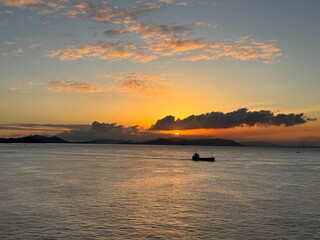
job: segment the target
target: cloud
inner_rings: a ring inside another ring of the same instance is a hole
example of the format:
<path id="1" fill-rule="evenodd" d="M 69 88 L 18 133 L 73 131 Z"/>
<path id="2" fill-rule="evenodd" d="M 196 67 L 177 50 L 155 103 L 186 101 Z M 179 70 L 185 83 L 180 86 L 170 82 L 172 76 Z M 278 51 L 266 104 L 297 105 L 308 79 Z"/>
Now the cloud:
<path id="1" fill-rule="evenodd" d="M 23 123 L 14 123 L 12 124 L 0 124 L 0 130 L 4 130 L 21 131 L 26 132 L 24 131 L 39 132 L 59 132 L 68 130 L 81 128 L 87 125 L 75 124 L 43 124 Z"/>
<path id="2" fill-rule="evenodd" d="M 17 43 L 14 41 L 4 41 L 4 43 L 3 41 L 4 45 L 9 46 L 15 45 Z"/>
<path id="3" fill-rule="evenodd" d="M 103 34 L 108 37 L 113 37 L 121 35 L 128 32 L 126 29 L 118 29 L 112 28 L 114 29 L 109 29 L 104 31 Z"/>
<path id="4" fill-rule="evenodd" d="M 159 0 L 160 3 L 168 4 L 172 4 L 173 2 L 173 0 Z"/>
<path id="5" fill-rule="evenodd" d="M 42 2 L 42 0 L 3 0 L 1 3 L 2 5 L 10 7 L 25 7 L 30 5 L 41 4 Z"/>
<path id="6" fill-rule="evenodd" d="M 265 41 L 261 41 L 252 39 L 248 36 L 247 37 L 239 38 L 231 41 L 219 42 L 213 42 L 209 43 L 207 47 L 199 54 L 187 57 L 182 60 L 187 61 L 192 61 L 190 62 L 205 60 L 214 60 L 223 58 L 227 59 L 231 59 L 244 61 L 253 60 L 259 60 L 265 63 L 274 63 L 282 54 L 281 50 L 276 46 L 276 40 Z"/>
<path id="7" fill-rule="evenodd" d="M 18 48 L 14 50 L 14 52 L 16 55 L 20 55 L 25 52 L 24 49 L 23 49 L 20 47 L 18 47 Z"/>
<path id="8" fill-rule="evenodd" d="M 134 7 L 121 8 L 119 7 L 114 7 L 110 5 L 102 7 L 101 6 L 95 7 L 91 5 L 88 10 L 89 12 L 88 16 L 92 20 L 99 22 L 119 24 L 127 24 L 135 22 L 139 17 L 144 15 L 149 12 L 154 10 L 159 9 L 165 5 L 169 5 L 171 1 L 164 0 L 166 1 L 152 2 L 145 3 L 137 1 L 138 5 Z"/>
<path id="9" fill-rule="evenodd" d="M 185 36 L 191 32 L 191 28 L 186 26 L 180 25 L 169 25 L 165 24 L 159 25 L 147 25 L 140 23 L 136 23 L 127 27 L 127 29 L 123 32 L 133 32 L 137 33 L 144 39 L 152 39 L 153 41 L 157 40 L 166 41 L 171 41 L 174 39 L 180 39 L 180 38 Z"/>
<path id="10" fill-rule="evenodd" d="M 282 53 L 275 40 L 264 41 L 246 36 L 241 38 L 227 39 L 223 41 L 216 41 L 199 37 L 191 38 L 190 35 L 194 34 L 193 28 L 204 27 L 214 28 L 217 25 L 203 21 L 198 21 L 188 26 L 176 24 L 150 24 L 143 21 L 150 13 L 170 5 L 187 5 L 193 3 L 199 4 L 206 3 L 210 3 L 210 1 L 181 1 L 165 0 L 143 1 L 134 1 L 131 6 L 124 7 L 120 7 L 115 0 L 113 5 L 108 1 L 76 1 L 60 0 L 54 1 L 32 0 L 3 0 L 0 4 L 10 7 L 14 7 L 27 8 L 40 14 L 52 14 L 55 18 L 59 16 L 75 19 L 79 18 L 96 22 L 97 26 L 108 26 L 107 30 L 103 31 L 103 35 L 108 37 L 109 42 L 101 42 L 89 44 L 73 45 L 53 50 L 49 52 L 48 56 L 56 58 L 63 61 L 66 60 L 72 61 L 81 59 L 114 61 L 129 60 L 133 62 L 146 63 L 164 57 L 175 57 L 175 60 L 179 60 L 192 62 L 199 61 L 211 61 L 220 59 L 244 61 L 253 60 L 268 64 L 277 62 Z M 37 43 L 29 45 L 33 48 L 38 47 Z M 120 35 L 121 39 L 109 39 Z M 123 38 L 122 34 L 129 34 Z"/>
<path id="11" fill-rule="evenodd" d="M 188 6 L 189 4 L 189 2 L 185 1 L 181 1 L 176 4 L 179 6 Z"/>
<path id="12" fill-rule="evenodd" d="M 193 25 L 196 27 L 201 27 L 216 28 L 217 26 L 217 24 L 210 23 L 201 21 L 196 21 L 198 22 L 194 22 Z"/>
<path id="13" fill-rule="evenodd" d="M 158 120 L 155 124 L 151 126 L 150 130 L 179 130 L 202 129 L 213 129 L 230 128 L 248 126 L 250 127 L 255 126 L 265 127 L 272 126 L 283 126 L 287 127 L 305 123 L 309 121 L 314 121 L 317 119 L 311 119 L 306 117 L 303 113 L 297 114 L 292 113 L 288 114 L 275 114 L 269 110 L 250 111 L 246 108 L 242 108 L 232 112 L 226 113 L 218 112 L 214 112 L 198 115 L 192 115 L 188 117 L 183 119 L 179 119 L 175 120 L 174 116 L 169 115 L 162 119 Z"/>
<path id="14" fill-rule="evenodd" d="M 123 9 L 117 8 L 113 7 L 115 8 L 90 8 L 89 18 L 95 21 L 102 22 L 123 23 L 128 23 L 133 21 L 136 19 L 139 12 L 138 9 L 134 8 L 129 8 Z"/>
<path id="15" fill-rule="evenodd" d="M 146 75 L 138 73 L 132 72 L 134 73 L 126 73 L 110 76 L 113 78 L 113 82 L 106 84 L 98 84 L 89 82 L 85 82 L 70 80 L 56 80 L 50 82 L 49 90 L 53 92 L 64 92 L 68 93 L 72 92 L 81 93 L 94 93 L 117 92 L 124 93 L 128 92 L 138 96 L 148 97 L 152 97 L 159 96 L 167 94 L 172 91 L 171 83 L 162 76 Z"/>
<path id="16" fill-rule="evenodd" d="M 76 60 L 84 58 L 89 58 L 107 60 L 114 60 L 127 59 L 132 57 L 136 53 L 129 49 L 130 45 L 118 44 L 106 43 L 104 44 L 91 44 L 85 45 L 78 47 L 72 47 L 50 51 L 48 54 L 49 57 L 57 57 L 61 60 Z"/>
<path id="17" fill-rule="evenodd" d="M 69 8 L 67 7 L 68 0 L 45 1 L 43 0 L 1 0 L 0 4 L 7 7 L 11 7 L 26 8 L 33 11 L 37 12 L 39 14 L 46 15 L 55 13 L 63 9 Z"/>
<path id="18" fill-rule="evenodd" d="M 182 26 L 170 26 L 162 25 L 150 27 L 144 27 L 139 24 L 135 26 L 136 30 L 131 29 L 130 31 L 136 31 L 142 34 L 144 39 L 146 40 L 145 44 L 131 43 L 125 43 L 120 41 L 113 43 L 106 43 L 90 44 L 79 46 L 72 46 L 65 48 L 53 50 L 48 52 L 47 56 L 69 61 L 83 59 L 96 59 L 112 61 L 129 59 L 134 62 L 140 62 L 144 63 L 155 60 L 160 57 L 178 56 L 183 54 L 180 60 L 192 62 L 206 60 L 230 59 L 244 61 L 253 60 L 265 63 L 274 63 L 282 54 L 281 50 L 277 47 L 275 40 L 263 41 L 254 39 L 247 37 L 240 38 L 218 42 L 209 41 L 201 39 L 189 39 L 181 40 L 179 37 L 187 33 L 187 29 Z M 122 34 L 130 30 L 116 29 L 112 29 L 104 32 L 105 35 L 110 36 Z"/>
<path id="19" fill-rule="evenodd" d="M 117 6 L 113 6 L 109 1 L 80 1 L 58 0 L 54 1 L 34 0 L 0 0 L 0 4 L 7 7 L 27 8 L 40 14 L 46 14 L 46 15 L 59 13 L 62 16 L 66 16 L 73 19 L 84 18 L 92 20 L 97 22 L 121 24 L 122 23 L 128 23 L 134 21 L 139 17 L 145 14 L 150 11 L 161 8 L 163 6 L 169 4 L 165 2 L 151 2 L 145 3 L 141 1 L 136 1 L 136 6 L 133 7 L 121 8 Z"/>
<path id="20" fill-rule="evenodd" d="M 53 92 L 68 92 L 87 93 L 98 93 L 105 92 L 109 90 L 108 86 L 100 86 L 96 84 L 92 83 L 84 82 L 69 80 L 54 80 L 56 81 L 51 81 L 50 84 L 49 90 Z"/>
<path id="21" fill-rule="evenodd" d="M 140 141 L 149 139 L 153 139 L 159 137 L 167 137 L 170 135 L 163 135 L 148 131 L 137 125 L 133 126 L 126 127 L 122 125 L 118 125 L 117 123 L 102 123 L 95 121 L 90 125 L 92 126 L 87 126 L 75 129 L 58 134 L 58 136 L 64 139 L 71 141 L 87 141 L 99 139 L 127 140 L 131 140 Z"/>
<path id="22" fill-rule="evenodd" d="M 143 128 L 139 126 L 132 126 L 126 127 L 122 125 L 118 125 L 117 123 L 102 123 L 95 121 L 90 125 L 86 124 L 26 124 L 22 123 L 12 124 L 0 124 L 0 131 L 2 131 L 2 136 L 12 137 L 14 132 L 15 137 L 25 136 L 27 134 L 42 134 L 56 135 L 64 139 L 71 141 L 87 141 L 99 139 L 131 140 L 141 140 L 152 139 L 161 136 L 153 132 L 148 131 Z M 162 135 L 165 136 L 170 136 L 168 135 Z"/>
<path id="23" fill-rule="evenodd" d="M 71 9 L 66 10 L 64 14 L 68 17 L 74 19 L 86 16 L 87 12 L 87 7 L 88 9 L 89 5 L 88 3 L 79 3 L 74 5 L 70 8 Z"/>
<path id="24" fill-rule="evenodd" d="M 41 46 L 41 44 L 36 42 L 35 40 L 31 39 L 29 39 L 28 42 L 28 47 L 33 50 L 36 48 Z"/>
<path id="25" fill-rule="evenodd" d="M 135 73 L 123 73 L 125 74 L 120 74 L 116 76 L 118 84 L 113 88 L 121 92 L 131 92 L 137 95 L 148 96 L 159 96 L 169 94 L 172 90 L 172 83 L 162 76 L 146 75 Z"/>
<path id="26" fill-rule="evenodd" d="M 200 49 L 205 47 L 205 44 L 203 43 L 199 40 L 179 40 L 171 42 L 166 46 L 174 52 L 181 52 L 193 50 Z"/>

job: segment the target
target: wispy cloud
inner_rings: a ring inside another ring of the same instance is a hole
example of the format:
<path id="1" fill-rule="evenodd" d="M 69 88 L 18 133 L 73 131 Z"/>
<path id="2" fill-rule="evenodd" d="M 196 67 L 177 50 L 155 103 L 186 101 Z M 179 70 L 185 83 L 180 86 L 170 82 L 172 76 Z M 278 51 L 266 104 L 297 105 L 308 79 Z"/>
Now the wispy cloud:
<path id="1" fill-rule="evenodd" d="M 92 83 L 87 82 L 83 82 L 71 80 L 54 80 L 56 81 L 51 81 L 50 84 L 49 90 L 55 92 L 68 92 L 87 93 L 98 93 L 110 91 L 110 88 L 106 85 L 100 85 Z"/>
<path id="2" fill-rule="evenodd" d="M 106 1 L 93 1 L 74 2 L 65 0 L 51 1 L 45 2 L 41 0 L 5 0 L 0 3 L 8 7 L 12 7 L 29 8 L 41 14 L 50 14 L 59 12 L 60 16 L 64 16 L 75 19 L 80 18 L 90 20 L 98 23 L 103 23 L 109 28 L 102 33 L 107 37 L 109 41 L 106 42 L 100 41 L 96 43 L 69 46 L 52 50 L 48 54 L 48 56 L 64 60 L 72 61 L 81 59 L 114 61 L 119 60 L 129 60 L 143 63 L 153 61 L 161 57 L 175 57 L 175 60 L 180 60 L 193 62 L 198 61 L 210 61 L 220 59 L 231 59 L 241 61 L 255 60 L 264 63 L 275 63 L 282 55 L 281 49 L 277 45 L 276 40 L 269 40 L 265 41 L 253 38 L 248 36 L 239 38 L 229 39 L 222 41 L 213 41 L 212 39 L 200 38 L 189 38 L 194 34 L 193 29 L 200 27 L 206 27 L 215 28 L 216 24 L 201 21 L 195 22 L 191 25 L 166 24 L 146 23 L 141 21 L 142 17 L 147 15 L 168 5 L 187 5 L 191 3 L 200 3 L 203 1 L 175 1 L 171 0 L 143 1 L 134 1 L 130 6 L 124 7 L 120 7 L 112 4 Z M 34 44 L 29 43 L 29 47 L 33 49 L 39 45 L 34 42 Z M 117 37 L 121 37 L 121 40 L 110 41 L 112 37 Z M 124 34 L 131 35 L 124 38 Z"/>
<path id="3" fill-rule="evenodd" d="M 12 124 L 0 124 L 0 130 L 5 130 L 24 131 L 34 131 L 53 132 L 59 132 L 68 130 L 81 128 L 86 126 L 88 125 L 74 124 L 40 124 L 20 123 L 14 123 Z"/>
<path id="4" fill-rule="evenodd" d="M 5 47 L 6 52 L 4 53 L 1 54 L 9 58 L 12 57 L 23 57 L 26 52 L 31 51 L 41 46 L 42 45 L 35 40 L 30 38 L 27 39 L 15 38 L 11 40 L 7 40 L 3 41 L 3 43 Z"/>
<path id="5" fill-rule="evenodd" d="M 75 60 L 85 58 L 99 59 L 108 60 L 116 60 L 132 58 L 135 52 L 130 49 L 130 45 L 127 45 L 119 43 L 116 44 L 112 43 L 107 43 L 103 44 L 91 44 L 85 45 L 78 47 L 72 47 L 50 51 L 47 56 L 53 57 L 57 57 L 61 60 Z"/>
<path id="6" fill-rule="evenodd" d="M 155 52 L 159 54 L 159 53 L 163 56 L 169 56 L 181 53 L 183 52 L 197 50 L 205 47 L 207 45 L 200 40 L 194 39 L 190 39 L 188 40 L 179 40 L 162 43 L 157 43 L 151 44 L 150 48 Z"/>
<path id="7" fill-rule="evenodd" d="M 42 0 L 4 0 L 0 3 L 3 4 L 4 6 L 13 7 L 24 7 L 28 6 L 42 3 Z"/>
<path id="8" fill-rule="evenodd" d="M 173 3 L 173 0 L 159 0 L 160 3 L 171 4 Z"/>
<path id="9" fill-rule="evenodd" d="M 14 54 L 18 55 L 19 56 L 25 52 L 25 50 L 23 48 L 19 47 L 14 50 Z"/>
<path id="10" fill-rule="evenodd" d="M 145 75 L 137 73 L 123 73 L 125 74 L 120 74 L 115 77 L 118 82 L 115 85 L 115 89 L 121 92 L 121 91 L 128 92 L 132 92 L 137 95 L 148 96 L 146 97 L 156 96 L 160 96 L 165 95 L 171 92 L 173 87 L 172 88 L 172 83 L 162 76 L 149 75 Z"/>
<path id="11" fill-rule="evenodd" d="M 214 28 L 218 25 L 202 21 L 198 21 L 188 26 L 176 24 L 159 24 L 152 22 L 152 24 L 143 22 L 144 17 L 167 6 L 176 5 L 200 4 L 204 1 L 182 1 L 164 0 L 142 1 L 133 1 L 126 7 L 121 7 L 106 1 L 90 1 L 76 2 L 64 0 L 51 1 L 35 0 L 3 0 L 1 4 L 8 7 L 28 8 L 40 14 L 53 14 L 70 18 L 75 19 L 79 18 L 89 20 L 98 24 L 103 23 L 108 29 L 103 31 L 103 35 L 107 37 L 107 40 L 89 44 L 73 45 L 61 48 L 54 49 L 49 52 L 48 56 L 64 60 L 72 61 L 81 59 L 114 61 L 121 60 L 128 60 L 145 63 L 164 57 L 172 57 L 176 60 L 191 61 L 210 61 L 220 59 L 231 59 L 241 61 L 255 60 L 264 63 L 275 63 L 282 55 L 281 49 L 277 45 L 276 40 L 261 40 L 246 36 L 241 38 L 228 39 L 224 41 L 214 41 L 210 39 L 193 36 L 193 28 L 205 27 Z M 32 48 L 36 48 L 38 43 L 29 45 Z M 121 38 L 111 38 L 121 36 Z M 125 34 L 129 36 L 122 36 Z"/>
<path id="12" fill-rule="evenodd" d="M 146 44 L 141 44 L 131 43 L 123 44 L 122 42 L 110 43 L 102 43 L 79 46 L 73 46 L 66 48 L 53 50 L 48 52 L 47 56 L 52 57 L 56 57 L 61 60 L 96 59 L 113 61 L 118 60 L 128 59 L 134 62 L 147 62 L 152 61 L 160 57 L 177 56 L 182 54 L 186 54 L 180 60 L 194 62 L 204 60 L 231 59 L 243 61 L 253 60 L 260 61 L 264 63 L 274 63 L 282 54 L 281 50 L 277 47 L 275 40 L 267 41 L 261 41 L 247 37 L 233 40 L 229 40 L 225 42 L 210 42 L 199 39 L 195 39 L 151 42 Z"/>
<path id="13" fill-rule="evenodd" d="M 49 90 L 53 92 L 65 92 L 88 93 L 120 92 L 124 93 L 126 92 L 131 93 L 135 95 L 147 97 L 152 97 L 167 94 L 172 90 L 171 83 L 163 77 L 159 76 L 149 75 L 145 75 L 137 73 L 125 73 L 121 74 L 110 76 L 113 80 L 113 82 L 108 84 L 98 84 L 90 82 L 85 82 L 70 80 L 56 80 L 50 82 Z"/>
<path id="14" fill-rule="evenodd" d="M 107 37 L 122 35 L 126 33 L 134 33 L 138 34 L 138 36 L 145 40 L 160 41 L 170 41 L 173 39 L 180 39 L 180 38 L 185 36 L 191 32 L 191 28 L 183 25 L 168 25 L 164 24 L 160 25 L 146 25 L 142 23 L 136 22 L 135 23 L 127 25 L 122 28 L 115 28 L 104 31 L 104 35 L 109 36 Z"/>
<path id="15" fill-rule="evenodd" d="M 3 41 L 4 45 L 9 46 L 15 45 L 17 43 L 14 41 L 7 41 L 9 40 L 5 41 L 4 42 Z"/>
<path id="16" fill-rule="evenodd" d="M 192 24 L 196 27 L 203 27 L 212 28 L 216 28 L 217 26 L 217 24 L 215 24 L 207 22 L 201 21 L 196 21 L 198 22 L 195 22 Z"/>
<path id="17" fill-rule="evenodd" d="M 78 3 L 74 5 L 70 8 L 66 10 L 64 14 L 68 17 L 71 18 L 75 18 L 73 19 L 80 18 L 86 16 L 88 7 L 89 7 L 89 3 L 84 2 L 82 3 Z"/>
<path id="18" fill-rule="evenodd" d="M 33 50 L 41 46 L 41 44 L 37 42 L 33 39 L 28 39 L 28 47 Z"/>
<path id="19" fill-rule="evenodd" d="M 203 50 L 200 54 L 196 54 L 192 56 L 187 57 L 182 60 L 187 61 L 191 61 L 191 62 L 204 60 L 229 59 L 239 60 L 243 61 L 254 60 L 261 61 L 264 63 L 274 63 L 282 54 L 281 50 L 277 46 L 275 40 L 265 41 L 256 40 L 249 37 L 244 37 L 233 40 L 229 40 L 225 42 L 213 42 L 209 43 L 207 47 L 203 49 Z"/>
<path id="20" fill-rule="evenodd" d="M 181 1 L 177 2 L 177 5 L 180 6 L 188 6 L 189 4 L 189 2 L 187 1 Z"/>

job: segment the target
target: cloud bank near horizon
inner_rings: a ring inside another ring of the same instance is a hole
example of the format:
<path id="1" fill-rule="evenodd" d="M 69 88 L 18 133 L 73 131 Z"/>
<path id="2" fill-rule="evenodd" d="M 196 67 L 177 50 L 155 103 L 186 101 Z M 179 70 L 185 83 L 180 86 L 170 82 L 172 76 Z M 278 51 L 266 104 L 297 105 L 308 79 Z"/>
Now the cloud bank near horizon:
<path id="1" fill-rule="evenodd" d="M 173 135 L 161 134 L 151 131 L 146 130 L 140 126 L 136 125 L 126 127 L 122 125 L 115 123 L 102 123 L 95 121 L 92 124 L 84 127 L 69 130 L 61 133 L 57 135 L 57 136 L 70 141 L 87 141 L 101 139 L 126 140 L 142 141 L 160 137 L 168 137 Z"/>
<path id="2" fill-rule="evenodd" d="M 183 119 L 179 119 L 175 120 L 175 116 L 169 115 L 159 120 L 153 125 L 151 126 L 150 130 L 181 130 L 204 129 L 218 129 L 239 127 L 243 127 L 245 126 L 250 127 L 257 126 L 262 127 L 279 126 L 283 126 L 288 127 L 306 123 L 310 121 L 315 121 L 315 118 L 310 118 L 306 117 L 303 113 L 297 114 L 292 113 L 288 114 L 282 114 L 284 113 L 276 114 L 270 110 L 250 111 L 246 108 L 242 108 L 235 111 L 226 113 L 218 112 L 214 112 L 197 115 L 192 115 L 188 117 Z"/>
<path id="3" fill-rule="evenodd" d="M 159 138 L 166 138 L 173 137 L 172 132 L 166 133 L 162 130 L 173 130 L 177 131 L 182 130 L 207 129 L 231 129 L 237 127 L 243 127 L 245 136 L 247 131 L 253 126 L 258 126 L 261 130 L 265 127 L 278 126 L 282 126 L 282 131 L 287 127 L 304 124 L 310 121 L 315 121 L 318 119 L 305 117 L 303 113 L 297 114 L 292 113 L 288 114 L 275 114 L 268 110 L 250 111 L 245 108 L 228 113 L 214 112 L 198 115 L 192 115 L 184 119 L 176 119 L 170 115 L 157 121 L 151 128 L 145 128 L 138 125 L 126 126 L 115 123 L 106 123 L 95 121 L 90 125 L 86 124 L 0 124 L 0 130 L 3 130 L 1 137 L 17 137 L 26 136 L 26 134 L 55 135 L 69 141 L 76 142 L 88 141 L 102 139 L 141 141 L 149 140 Z M 210 137 L 220 137 L 233 139 L 231 135 L 224 136 L 223 132 L 220 132 L 221 136 L 215 135 Z M 183 137 L 190 138 L 200 138 L 204 136 L 198 135 L 183 135 Z M 310 140 L 314 142 L 319 140 L 317 136 L 313 139 L 298 137 L 304 141 Z M 252 140 L 252 135 L 247 138 Z M 204 135 L 207 139 L 210 135 Z"/>

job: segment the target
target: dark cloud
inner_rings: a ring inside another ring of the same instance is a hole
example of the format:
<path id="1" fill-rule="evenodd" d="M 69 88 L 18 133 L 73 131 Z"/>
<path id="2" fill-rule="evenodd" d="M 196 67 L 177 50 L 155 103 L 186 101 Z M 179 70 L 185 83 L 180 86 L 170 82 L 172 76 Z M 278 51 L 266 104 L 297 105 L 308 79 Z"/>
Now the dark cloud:
<path id="1" fill-rule="evenodd" d="M 104 30 L 103 34 L 108 37 L 114 37 L 122 34 L 126 32 L 125 30 L 121 29 L 109 29 L 105 31 Z"/>
<path id="2" fill-rule="evenodd" d="M 183 119 L 179 119 L 175 120 L 174 116 L 169 115 L 164 118 L 157 121 L 156 124 L 152 125 L 150 129 L 153 130 L 173 130 L 204 129 L 214 129 L 229 128 L 245 126 L 259 126 L 263 127 L 274 126 L 283 126 L 287 127 L 305 123 L 309 121 L 314 121 L 317 119 L 311 119 L 306 117 L 303 113 L 297 114 L 292 113 L 290 114 L 274 114 L 271 110 L 250 111 L 246 108 L 242 108 L 232 112 L 226 113 L 218 112 L 214 112 L 198 115 L 192 115 L 188 117 Z"/>
<path id="3" fill-rule="evenodd" d="M 103 32 L 104 35 L 108 37 L 113 37 L 126 33 L 134 33 L 138 34 L 141 38 L 146 39 L 152 39 L 152 41 L 159 40 L 165 41 L 169 41 L 175 39 L 179 39 L 187 35 L 191 32 L 192 29 L 190 27 L 181 25 L 168 25 L 164 24 L 158 25 L 148 25 L 141 23 L 135 22 L 131 22 L 133 23 L 125 25 L 121 28 L 115 28 L 109 29 Z"/>
<path id="4" fill-rule="evenodd" d="M 76 142 L 79 141 L 87 141 L 101 139 L 126 140 L 140 141 L 152 139 L 160 137 L 167 137 L 171 135 L 163 135 L 155 133 L 150 131 L 146 131 L 138 125 L 126 127 L 122 125 L 118 125 L 117 123 L 101 123 L 96 121 L 91 124 L 91 126 L 87 126 L 75 129 L 58 134 L 57 136 L 67 140 Z"/>

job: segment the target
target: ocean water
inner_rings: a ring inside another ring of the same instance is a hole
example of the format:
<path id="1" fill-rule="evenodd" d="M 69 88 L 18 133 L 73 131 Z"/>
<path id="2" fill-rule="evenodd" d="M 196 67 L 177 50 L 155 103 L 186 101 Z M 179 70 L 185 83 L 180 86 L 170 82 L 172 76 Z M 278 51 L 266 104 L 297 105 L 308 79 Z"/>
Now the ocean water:
<path id="1" fill-rule="evenodd" d="M 0 239 L 320 239 L 320 149 L 255 148 L 235 147 L 196 147 L 202 156 L 214 155 L 217 162 L 194 162 L 190 159 L 196 148 L 187 146 L 104 145 L 40 144 L 0 144 Z"/>

